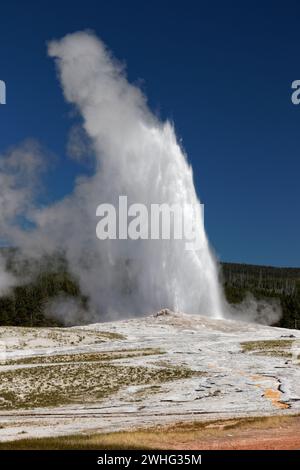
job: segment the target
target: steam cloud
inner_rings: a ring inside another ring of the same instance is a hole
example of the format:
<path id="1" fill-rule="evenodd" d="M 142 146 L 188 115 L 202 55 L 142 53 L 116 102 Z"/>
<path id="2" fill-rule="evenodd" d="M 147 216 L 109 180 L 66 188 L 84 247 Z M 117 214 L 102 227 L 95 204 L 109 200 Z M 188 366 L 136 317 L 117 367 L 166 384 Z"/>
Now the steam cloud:
<path id="1" fill-rule="evenodd" d="M 272 325 L 278 323 L 282 315 L 282 311 L 281 307 L 280 300 L 276 298 L 264 299 L 257 300 L 251 293 L 247 293 L 246 297 L 242 302 L 235 305 L 227 305 L 226 312 L 226 316 L 240 321 L 253 322 L 259 323 L 265 325 Z"/>
<path id="2" fill-rule="evenodd" d="M 26 142 L 22 152 L 16 148 L 4 157 L 0 167 L 0 224 L 2 236 L 22 248 L 23 252 L 38 257 L 44 254 L 63 252 L 72 275 L 79 281 L 82 293 L 89 299 L 89 310 L 85 321 L 109 319 L 150 313 L 165 307 L 175 310 L 221 318 L 228 310 L 219 287 L 217 267 L 206 237 L 200 204 L 195 191 L 192 172 L 185 155 L 177 141 L 173 127 L 169 122 L 161 123 L 148 109 L 145 97 L 139 88 L 128 83 L 123 66 L 114 59 L 103 43 L 91 33 L 79 32 L 49 43 L 49 56 L 55 60 L 65 99 L 74 106 L 82 117 L 82 129 L 72 128 L 68 148 L 71 157 L 91 165 L 92 154 L 94 175 L 78 177 L 73 193 L 51 206 L 41 209 L 34 204 L 41 166 L 41 151 L 35 142 Z M 117 207 L 119 195 L 127 195 L 129 203 L 193 205 L 197 220 L 197 230 L 201 240 L 201 249 L 197 251 L 185 251 L 185 240 L 111 240 L 99 241 L 96 237 L 96 208 L 101 203 L 110 203 Z M 48 314 L 63 317 L 66 323 L 76 322 L 80 317 L 80 306 L 60 297 L 46 307 Z M 0 293 L 14 283 L 4 268 L 0 257 Z M 30 235 L 22 224 L 15 224 L 18 216 L 31 223 Z"/>
<path id="3" fill-rule="evenodd" d="M 7 271 L 6 266 L 6 260 L 0 254 L 0 296 L 6 295 L 10 292 L 11 288 L 15 286 L 16 282 L 16 280 L 12 274 Z"/>

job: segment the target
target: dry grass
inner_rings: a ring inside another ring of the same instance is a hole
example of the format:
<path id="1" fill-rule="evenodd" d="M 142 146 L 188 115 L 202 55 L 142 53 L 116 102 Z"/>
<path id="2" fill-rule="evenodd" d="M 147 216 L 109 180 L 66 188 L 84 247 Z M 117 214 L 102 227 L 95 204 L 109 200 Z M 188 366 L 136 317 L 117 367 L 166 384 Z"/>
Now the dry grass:
<path id="1" fill-rule="evenodd" d="M 89 344 L 95 344 L 99 343 L 127 339 L 124 335 L 115 332 L 92 330 L 76 328 L 41 328 L 19 327 L 0 327 L 0 339 L 6 346 L 6 350 L 9 351 L 22 350 L 28 348 L 37 348 L 69 346 L 79 346 Z"/>
<path id="2" fill-rule="evenodd" d="M 291 349 L 294 341 L 286 339 L 284 340 L 269 340 L 253 341 L 241 342 L 242 352 L 247 353 L 251 353 L 261 355 L 278 356 L 287 357 L 291 357 L 292 355 Z"/>
<path id="3" fill-rule="evenodd" d="M 97 403 L 108 396 L 117 392 L 123 387 L 134 385 L 155 385 L 174 380 L 187 378 L 200 374 L 183 367 L 160 368 L 122 365 L 113 365 L 108 362 L 84 362 L 36 366 L 16 369 L 0 372 L 0 409 L 9 409 L 45 407 L 79 403 Z"/>
<path id="4" fill-rule="evenodd" d="M 249 431 L 262 430 L 266 429 L 269 433 L 273 429 L 286 428 L 291 424 L 295 424 L 295 419 L 299 423 L 299 418 L 295 416 L 278 417 L 264 417 L 212 421 L 208 422 L 192 423 L 183 423 L 165 427 L 159 427 L 142 430 L 101 434 L 63 436 L 51 438 L 29 439 L 25 439 L 4 443 L 0 443 L 0 450 L 35 449 L 43 450 L 47 449 L 52 450 L 95 450 L 156 449 L 190 448 L 191 444 L 204 441 L 228 436 L 229 429 L 232 436 L 245 430 Z"/>
<path id="5" fill-rule="evenodd" d="M 125 359 L 145 356 L 165 354 L 163 353 L 165 352 L 157 348 L 145 348 L 141 349 L 131 349 L 107 351 L 103 352 L 83 353 L 67 354 L 45 355 L 26 357 L 14 360 L 6 360 L 5 365 L 23 365 L 46 364 L 59 364 L 79 362 L 91 362 L 110 361 L 120 359 Z"/>

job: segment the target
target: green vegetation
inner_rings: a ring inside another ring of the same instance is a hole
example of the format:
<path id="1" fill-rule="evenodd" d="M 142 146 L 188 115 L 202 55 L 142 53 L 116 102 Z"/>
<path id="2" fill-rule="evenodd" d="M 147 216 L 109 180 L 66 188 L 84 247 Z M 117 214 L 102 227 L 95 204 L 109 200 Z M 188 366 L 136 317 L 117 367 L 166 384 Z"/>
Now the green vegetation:
<path id="1" fill-rule="evenodd" d="M 45 257 L 38 261 L 34 259 L 23 260 L 18 257 L 18 250 L 2 248 L 1 255 L 5 257 L 7 270 L 13 273 L 20 281 L 20 285 L 16 286 L 9 295 L 0 297 L 0 325 L 11 326 L 28 326 L 32 327 L 49 326 L 63 326 L 61 322 L 55 319 L 47 317 L 44 313 L 47 302 L 52 299 L 62 294 L 76 298 L 81 302 L 83 309 L 87 306 L 87 299 L 81 295 L 78 284 L 74 278 L 69 274 L 67 264 L 62 256 L 52 257 Z"/>
<path id="2" fill-rule="evenodd" d="M 75 278 L 70 275 L 67 263 L 63 257 L 59 255 L 55 257 L 45 257 L 41 260 L 20 260 L 17 250 L 1 248 L 1 253 L 7 261 L 7 269 L 16 275 L 21 280 L 20 285 L 15 287 L 10 294 L 0 298 L 0 325 L 11 326 L 41 327 L 46 326 L 63 326 L 58 320 L 45 316 L 45 307 L 50 300 L 61 295 L 73 297 L 82 305 L 83 313 L 88 307 L 88 299 L 83 296 Z M 256 298 L 278 298 L 281 304 L 283 315 L 277 326 L 300 329 L 300 268 L 279 268 L 240 264 L 222 263 L 222 275 L 226 298 L 230 303 L 235 304 L 243 300 L 248 292 L 252 293 Z"/>
<path id="3" fill-rule="evenodd" d="M 241 302 L 245 297 L 247 292 L 251 292 L 257 299 L 268 298 L 278 298 L 281 304 L 283 315 L 277 326 L 288 328 L 300 329 L 300 268 L 281 268 L 241 264 L 222 263 L 222 272 L 226 297 L 229 302 L 233 304 Z"/>

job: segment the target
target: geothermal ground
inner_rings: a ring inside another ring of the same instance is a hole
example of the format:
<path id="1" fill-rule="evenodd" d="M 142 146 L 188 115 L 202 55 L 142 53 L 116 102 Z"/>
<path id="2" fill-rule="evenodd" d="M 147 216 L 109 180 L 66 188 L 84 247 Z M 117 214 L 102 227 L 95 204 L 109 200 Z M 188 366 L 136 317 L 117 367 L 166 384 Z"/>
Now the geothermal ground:
<path id="1" fill-rule="evenodd" d="M 70 328 L 32 328 L 0 327 L 1 360 L 0 371 L 0 441 L 39 437 L 118 431 L 188 422 L 199 422 L 242 417 L 300 414 L 300 331 L 275 328 L 226 320 L 214 320 L 204 317 L 162 311 L 157 314 L 143 318 Z"/>

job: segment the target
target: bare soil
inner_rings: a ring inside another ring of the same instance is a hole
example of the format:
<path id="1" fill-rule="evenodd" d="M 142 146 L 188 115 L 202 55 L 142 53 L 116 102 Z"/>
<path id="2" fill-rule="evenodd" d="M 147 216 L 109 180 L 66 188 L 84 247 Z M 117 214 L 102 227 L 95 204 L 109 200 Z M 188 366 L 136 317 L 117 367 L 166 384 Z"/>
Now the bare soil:
<path id="1" fill-rule="evenodd" d="M 216 432 L 215 436 L 209 436 L 200 438 L 193 441 L 185 441 L 177 442 L 173 448 L 177 449 L 194 450 L 198 449 L 209 450 L 300 450 L 300 416 L 297 417 L 292 417 L 277 426 L 270 426 L 267 422 L 259 426 L 247 425 L 243 425 L 243 429 L 237 427 L 236 429 L 220 430 Z"/>
<path id="2" fill-rule="evenodd" d="M 14 441 L 0 443 L 0 450 L 8 449 L 65 450 L 79 449 L 86 450 L 104 449 L 109 450 L 139 449 L 164 450 L 268 450 L 295 450 L 300 449 L 300 416 L 275 416 L 277 417 L 261 418 L 262 417 L 222 420 L 204 423 L 180 423 L 170 426 L 162 426 L 154 428 L 110 433 L 101 433 L 44 438 L 22 439 Z"/>

